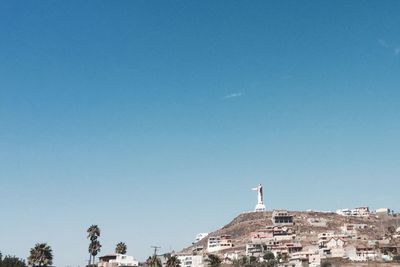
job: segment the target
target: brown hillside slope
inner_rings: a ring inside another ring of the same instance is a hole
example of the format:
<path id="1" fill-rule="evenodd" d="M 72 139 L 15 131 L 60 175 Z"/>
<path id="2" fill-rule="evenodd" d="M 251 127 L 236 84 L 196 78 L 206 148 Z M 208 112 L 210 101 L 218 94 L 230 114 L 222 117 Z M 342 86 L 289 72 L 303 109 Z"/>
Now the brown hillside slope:
<path id="1" fill-rule="evenodd" d="M 340 227 L 346 223 L 359 224 L 365 224 L 369 226 L 365 229 L 359 231 L 359 239 L 356 243 L 364 243 L 368 240 L 376 240 L 382 238 L 388 226 L 396 224 L 396 218 L 391 217 L 379 218 L 372 216 L 364 218 L 360 217 L 347 217 L 339 215 L 335 213 L 292 211 L 291 213 L 294 217 L 295 224 L 293 227 L 297 235 L 296 241 L 300 242 L 304 245 L 313 244 L 317 241 L 317 235 L 322 232 L 333 231 L 337 233 L 341 232 Z M 247 242 L 251 240 L 249 237 L 250 233 L 266 226 L 272 225 L 272 212 L 250 212 L 240 214 L 229 223 L 220 229 L 210 233 L 210 236 L 231 235 L 235 246 L 238 250 L 244 247 Z M 311 218 L 319 218 L 327 221 L 326 227 L 319 227 L 311 225 L 307 220 Z M 207 237 L 197 243 L 182 250 L 183 253 L 190 253 L 195 246 L 207 246 Z"/>

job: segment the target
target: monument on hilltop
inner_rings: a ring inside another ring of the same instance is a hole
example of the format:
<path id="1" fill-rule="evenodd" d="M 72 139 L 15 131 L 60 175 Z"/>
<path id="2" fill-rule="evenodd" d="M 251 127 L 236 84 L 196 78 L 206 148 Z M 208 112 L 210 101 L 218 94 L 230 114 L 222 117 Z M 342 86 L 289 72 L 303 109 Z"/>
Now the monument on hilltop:
<path id="1" fill-rule="evenodd" d="M 255 207 L 255 212 L 265 211 L 266 210 L 265 206 L 263 202 L 263 192 L 262 188 L 263 188 L 261 184 L 259 184 L 256 188 L 252 188 L 252 190 L 257 191 L 257 205 Z"/>

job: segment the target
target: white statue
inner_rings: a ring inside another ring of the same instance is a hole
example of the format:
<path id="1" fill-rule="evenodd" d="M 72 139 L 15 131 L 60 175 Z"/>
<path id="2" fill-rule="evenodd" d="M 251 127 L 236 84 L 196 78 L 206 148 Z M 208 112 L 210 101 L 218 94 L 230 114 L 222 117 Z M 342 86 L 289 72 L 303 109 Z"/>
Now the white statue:
<path id="1" fill-rule="evenodd" d="M 263 192 L 262 188 L 263 188 L 261 184 L 259 184 L 256 188 L 252 188 L 252 190 L 257 191 L 257 204 L 255 208 L 255 211 L 264 211 L 266 210 L 265 206 L 263 202 Z"/>

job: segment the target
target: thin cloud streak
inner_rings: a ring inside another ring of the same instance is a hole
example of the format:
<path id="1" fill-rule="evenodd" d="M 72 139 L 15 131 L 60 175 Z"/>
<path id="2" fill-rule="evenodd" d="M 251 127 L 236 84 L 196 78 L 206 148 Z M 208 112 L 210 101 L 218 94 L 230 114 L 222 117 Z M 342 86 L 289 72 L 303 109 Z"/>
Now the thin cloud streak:
<path id="1" fill-rule="evenodd" d="M 380 46 L 386 49 L 388 49 L 394 52 L 392 53 L 396 56 L 400 55 L 400 45 L 395 44 L 391 44 L 382 39 L 379 39 L 378 42 Z"/>
<path id="2" fill-rule="evenodd" d="M 221 99 L 225 99 L 223 100 L 227 99 L 234 98 L 243 96 L 245 94 L 241 92 L 237 93 L 234 93 L 226 95 Z"/>

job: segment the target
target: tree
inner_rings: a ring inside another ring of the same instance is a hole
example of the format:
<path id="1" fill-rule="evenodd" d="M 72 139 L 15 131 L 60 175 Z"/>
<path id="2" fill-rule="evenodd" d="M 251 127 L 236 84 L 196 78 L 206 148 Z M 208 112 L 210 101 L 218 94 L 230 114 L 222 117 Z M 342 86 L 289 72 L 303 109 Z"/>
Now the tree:
<path id="1" fill-rule="evenodd" d="M 166 267 L 180 267 L 181 261 L 175 256 L 168 256 L 167 258 Z"/>
<path id="2" fill-rule="evenodd" d="M 209 267 L 218 267 L 220 266 L 222 261 L 218 256 L 213 254 L 209 254 L 207 260 L 206 258 L 206 262 L 207 262 Z"/>
<path id="3" fill-rule="evenodd" d="M 251 266 L 252 265 L 258 262 L 258 258 L 254 256 L 250 256 L 249 258 L 249 262 Z"/>
<path id="4" fill-rule="evenodd" d="M 275 258 L 274 254 L 271 252 L 270 251 L 266 252 L 263 256 L 263 258 L 265 261 L 274 260 Z"/>
<path id="5" fill-rule="evenodd" d="M 95 240 L 91 242 L 89 246 L 89 252 L 91 256 L 92 258 L 93 256 L 93 264 L 95 264 L 95 258 L 98 253 L 101 249 L 101 245 L 99 241 L 97 240 Z"/>
<path id="6" fill-rule="evenodd" d="M 266 266 L 269 267 L 273 267 L 277 265 L 277 261 L 275 259 L 275 255 L 271 252 L 269 251 L 265 253 L 263 257 L 264 261 L 266 262 Z"/>
<path id="7" fill-rule="evenodd" d="M 156 267 L 162 267 L 162 265 L 161 260 L 156 256 L 158 255 L 154 255 L 150 257 L 146 260 L 146 264 L 147 266 Z"/>
<path id="8" fill-rule="evenodd" d="M 27 267 L 27 266 L 24 260 L 18 258 L 14 256 L 10 256 L 8 255 L 1 261 L 0 266 L 3 267 Z"/>
<path id="9" fill-rule="evenodd" d="M 0 251 L 0 267 L 27 267 L 27 266 L 24 260 L 21 259 L 16 257 L 17 256 L 9 256 L 11 255 L 6 256 L 3 260 L 2 254 Z"/>
<path id="10" fill-rule="evenodd" d="M 86 237 L 92 241 L 97 239 L 100 235 L 100 227 L 99 229 L 98 225 L 91 225 L 87 230 L 88 236 Z"/>
<path id="11" fill-rule="evenodd" d="M 245 256 L 243 256 L 239 261 L 239 266 L 245 266 L 247 264 L 248 260 L 249 259 Z"/>
<path id="12" fill-rule="evenodd" d="M 120 254 L 126 254 L 127 250 L 127 245 L 125 243 L 121 242 L 120 242 L 116 245 L 115 252 L 115 253 Z"/>
<path id="13" fill-rule="evenodd" d="M 400 255 L 395 256 L 393 257 L 393 261 L 400 262 Z"/>
<path id="14" fill-rule="evenodd" d="M 30 251 L 30 255 L 28 258 L 28 264 L 33 266 L 47 266 L 52 264 L 53 256 L 51 247 L 49 246 L 45 243 L 37 243 L 34 248 L 33 247 Z"/>
<path id="15" fill-rule="evenodd" d="M 89 247 L 88 249 L 90 257 L 89 258 L 89 266 L 90 266 L 92 262 L 92 257 L 93 259 L 93 263 L 95 263 L 95 257 L 100 251 L 101 246 L 99 241 L 97 240 L 100 235 L 100 227 L 99 229 L 98 225 L 91 225 L 87 230 L 87 237 L 90 241 Z"/>
<path id="16" fill-rule="evenodd" d="M 281 255 L 281 258 L 282 262 L 288 262 L 289 258 L 288 254 L 285 253 Z"/>

